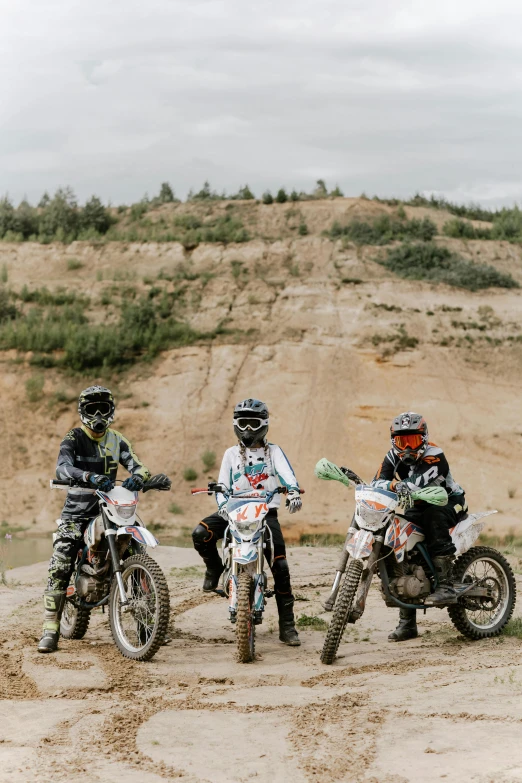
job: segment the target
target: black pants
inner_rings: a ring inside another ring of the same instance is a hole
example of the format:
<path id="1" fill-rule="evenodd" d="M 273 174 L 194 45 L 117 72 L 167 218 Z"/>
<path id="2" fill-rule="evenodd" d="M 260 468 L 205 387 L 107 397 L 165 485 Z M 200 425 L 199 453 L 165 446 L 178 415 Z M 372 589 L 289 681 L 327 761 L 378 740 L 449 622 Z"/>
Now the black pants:
<path id="1" fill-rule="evenodd" d="M 202 557 L 207 567 L 212 570 L 222 570 L 221 558 L 217 550 L 217 541 L 223 537 L 228 524 L 218 513 L 214 513 L 201 521 L 194 530 L 192 534 L 195 549 Z M 274 550 L 273 555 L 273 563 L 271 569 L 274 580 L 274 585 L 276 596 L 284 596 L 292 599 L 292 593 L 289 569 L 286 557 L 286 546 L 277 514 L 277 509 L 269 509 L 266 519 L 267 524 L 272 534 Z"/>
<path id="2" fill-rule="evenodd" d="M 454 554 L 456 550 L 451 538 L 449 531 L 458 522 L 457 513 L 451 504 L 443 507 L 426 504 L 424 505 L 410 509 L 405 513 L 405 517 L 421 527 L 425 535 L 425 540 L 426 546 L 431 557 L 449 555 Z"/>

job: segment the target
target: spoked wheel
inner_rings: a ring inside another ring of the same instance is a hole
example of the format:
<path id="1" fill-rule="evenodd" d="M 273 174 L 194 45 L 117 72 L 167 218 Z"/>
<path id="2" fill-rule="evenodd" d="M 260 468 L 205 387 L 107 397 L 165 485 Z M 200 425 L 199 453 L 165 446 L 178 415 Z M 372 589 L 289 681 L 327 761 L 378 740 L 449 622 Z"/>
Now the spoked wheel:
<path id="1" fill-rule="evenodd" d="M 73 601 L 66 599 L 60 622 L 60 633 L 63 638 L 70 639 L 82 639 L 87 631 L 90 620 L 90 610 L 76 606 Z"/>
<path id="2" fill-rule="evenodd" d="M 490 596 L 486 598 L 461 597 L 459 603 L 448 608 L 449 615 L 456 628 L 466 637 L 474 640 L 498 636 L 513 614 L 516 598 L 516 585 L 513 572 L 506 558 L 493 548 L 485 547 L 473 547 L 458 559 L 453 569 L 453 581 L 465 583 L 477 582 L 480 586 L 489 588 Z"/>
<path id="3" fill-rule="evenodd" d="M 168 587 L 163 572 L 157 563 L 146 554 L 132 556 L 124 561 L 122 574 L 128 605 L 122 605 L 117 580 L 113 578 L 109 600 L 109 619 L 112 636 L 119 650 L 125 657 L 142 661 L 150 660 L 164 642 L 166 636 L 170 611 L 170 603 Z"/>
<path id="4" fill-rule="evenodd" d="M 344 582 L 341 588 L 335 605 L 333 614 L 324 643 L 321 655 L 321 662 L 327 664 L 332 664 L 336 656 L 347 622 L 350 610 L 358 588 L 363 569 L 363 565 L 362 561 L 352 558 L 349 562 Z"/>
<path id="5" fill-rule="evenodd" d="M 255 627 L 253 613 L 253 592 L 254 586 L 253 579 L 247 571 L 243 570 L 238 574 L 238 598 L 236 628 L 236 636 L 239 662 L 246 663 L 254 661 L 255 657 Z"/>

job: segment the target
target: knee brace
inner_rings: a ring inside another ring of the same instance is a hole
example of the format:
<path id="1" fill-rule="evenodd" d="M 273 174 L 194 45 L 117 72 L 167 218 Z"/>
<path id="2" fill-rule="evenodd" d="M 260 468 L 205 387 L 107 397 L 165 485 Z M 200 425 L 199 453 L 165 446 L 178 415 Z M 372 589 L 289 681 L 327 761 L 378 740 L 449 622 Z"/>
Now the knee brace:
<path id="1" fill-rule="evenodd" d="M 274 585 L 276 594 L 292 596 L 292 592 L 289 567 L 286 557 L 282 556 L 275 559 L 272 566 L 272 573 L 274 580 Z"/>
<path id="2" fill-rule="evenodd" d="M 201 522 L 195 528 L 192 533 L 193 544 L 197 551 L 206 549 L 213 545 L 215 546 L 214 534 L 205 523 Z"/>

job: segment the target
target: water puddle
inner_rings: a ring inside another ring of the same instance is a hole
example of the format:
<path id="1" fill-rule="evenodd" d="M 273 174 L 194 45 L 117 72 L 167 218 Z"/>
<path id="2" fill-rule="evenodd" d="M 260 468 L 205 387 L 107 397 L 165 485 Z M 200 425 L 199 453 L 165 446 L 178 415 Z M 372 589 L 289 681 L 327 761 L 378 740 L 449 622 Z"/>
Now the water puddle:
<path id="1" fill-rule="evenodd" d="M 52 551 L 52 537 L 50 533 L 48 537 L 33 537 L 19 538 L 5 539 L 0 542 L 0 562 L 6 570 L 23 566 L 29 565 L 49 559 Z"/>

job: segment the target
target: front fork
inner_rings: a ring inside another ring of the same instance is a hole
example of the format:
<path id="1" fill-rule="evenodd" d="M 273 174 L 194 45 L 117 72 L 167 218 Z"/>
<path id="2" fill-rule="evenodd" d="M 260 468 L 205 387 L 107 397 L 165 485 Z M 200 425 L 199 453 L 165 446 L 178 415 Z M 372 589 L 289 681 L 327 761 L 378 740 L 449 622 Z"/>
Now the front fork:
<path id="1" fill-rule="evenodd" d="M 353 519 L 352 524 L 349 528 L 347 533 L 339 559 L 333 585 L 332 583 L 331 593 L 323 604 L 324 609 L 327 611 L 332 611 L 334 607 L 339 589 L 342 577 L 345 572 L 349 556 L 347 549 L 348 542 L 356 530 L 353 526 Z"/>
<path id="2" fill-rule="evenodd" d="M 265 581 L 265 576 L 263 572 L 264 560 L 263 551 L 260 545 L 258 552 L 258 557 L 255 564 L 255 572 L 252 576 L 254 580 L 254 592 L 252 609 L 254 616 L 254 622 L 259 625 L 262 621 L 262 614 L 264 610 L 266 586 Z M 232 559 L 228 585 L 229 609 L 230 619 L 232 623 L 236 623 L 237 609 L 237 602 L 238 598 L 237 591 L 238 562 Z M 250 567 L 254 566 L 253 562 Z"/>
<path id="3" fill-rule="evenodd" d="M 359 584 L 358 590 L 348 618 L 348 623 L 355 623 L 362 615 L 365 609 L 366 601 L 379 557 L 384 541 L 384 536 L 375 536 L 372 551 L 365 563 Z"/>
<path id="4" fill-rule="evenodd" d="M 105 536 L 108 542 L 108 545 L 112 561 L 113 570 L 117 583 L 120 595 L 121 607 L 129 607 L 127 596 L 122 576 L 122 569 L 118 550 L 115 539 L 116 537 L 116 531 L 110 524 L 106 518 L 104 511 L 102 510 L 102 519 Z"/>

